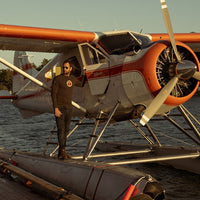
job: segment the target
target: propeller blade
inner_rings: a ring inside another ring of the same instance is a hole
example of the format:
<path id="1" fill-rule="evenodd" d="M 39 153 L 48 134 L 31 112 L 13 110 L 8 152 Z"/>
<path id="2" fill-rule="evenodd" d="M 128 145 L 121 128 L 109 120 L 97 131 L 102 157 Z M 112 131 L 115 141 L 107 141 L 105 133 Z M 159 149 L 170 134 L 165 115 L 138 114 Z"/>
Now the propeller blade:
<path id="1" fill-rule="evenodd" d="M 148 106 L 143 115 L 140 121 L 140 123 L 144 126 L 154 115 L 159 109 L 170 94 L 174 87 L 178 81 L 179 80 L 179 76 L 175 76 L 165 85 L 159 93 L 153 100 L 149 106 Z"/>
<path id="2" fill-rule="evenodd" d="M 200 72 L 196 71 L 193 76 L 193 78 L 198 79 L 196 80 L 200 81 Z"/>
<path id="3" fill-rule="evenodd" d="M 168 10 L 165 0 L 160 0 L 161 4 L 162 11 L 165 23 L 168 33 L 173 49 L 175 54 L 178 61 L 179 62 L 181 62 L 181 59 L 176 46 L 174 35 L 172 26 L 169 13 Z"/>

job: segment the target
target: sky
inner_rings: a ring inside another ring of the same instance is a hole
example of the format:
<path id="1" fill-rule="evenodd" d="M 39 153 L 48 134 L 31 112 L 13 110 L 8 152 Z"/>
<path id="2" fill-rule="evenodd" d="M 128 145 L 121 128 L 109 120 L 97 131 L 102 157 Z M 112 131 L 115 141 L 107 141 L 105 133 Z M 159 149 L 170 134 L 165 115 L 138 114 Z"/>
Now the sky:
<path id="1" fill-rule="evenodd" d="M 8 0 L 0 0 L 0 24 L 19 25 L 25 26 L 73 30 L 92 31 L 97 31 L 128 30 L 138 32 L 142 31 L 144 33 L 166 33 L 166 29 L 164 23 L 160 4 L 160 0 L 83 0 Z M 200 15 L 200 0 L 166 0 L 168 7 L 173 27 L 174 32 L 179 33 L 200 32 L 200 21 L 199 23 Z M 50 54 L 32 53 L 31 61 L 38 65 L 40 65 L 44 57 L 49 59 L 54 55 Z M 13 52 L 7 51 L 0 51 L 0 56 L 9 61 L 9 62 L 13 62 Z M 0 63 L 0 69 L 2 66 Z"/>

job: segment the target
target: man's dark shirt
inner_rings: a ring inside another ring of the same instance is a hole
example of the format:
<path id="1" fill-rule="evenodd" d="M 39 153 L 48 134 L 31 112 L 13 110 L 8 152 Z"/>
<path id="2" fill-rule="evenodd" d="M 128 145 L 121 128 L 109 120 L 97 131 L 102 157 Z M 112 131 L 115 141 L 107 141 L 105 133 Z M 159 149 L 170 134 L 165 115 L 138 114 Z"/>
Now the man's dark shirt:
<path id="1" fill-rule="evenodd" d="M 72 107 L 72 96 L 73 88 L 74 86 L 78 86 L 81 87 L 83 83 L 82 82 L 84 81 L 79 81 L 77 78 L 72 75 L 68 76 L 64 76 L 63 74 L 56 76 L 53 81 L 52 88 L 52 92 L 51 92 L 53 104 L 54 108 L 64 108 L 71 109 Z"/>

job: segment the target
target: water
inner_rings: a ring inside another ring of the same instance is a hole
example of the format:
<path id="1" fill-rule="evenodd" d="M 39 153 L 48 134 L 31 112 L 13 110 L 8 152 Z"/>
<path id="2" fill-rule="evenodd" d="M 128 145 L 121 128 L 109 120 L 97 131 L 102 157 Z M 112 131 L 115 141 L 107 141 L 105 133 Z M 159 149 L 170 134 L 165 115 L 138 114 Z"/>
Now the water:
<path id="1" fill-rule="evenodd" d="M 7 149 L 16 149 L 22 151 L 29 151 L 39 153 L 43 152 L 46 143 L 50 135 L 50 132 L 53 128 L 55 123 L 53 114 L 45 114 L 28 119 L 23 119 L 20 114 L 17 108 L 13 107 L 10 100 L 0 100 L 0 147 L 4 147 Z M 162 184 L 166 190 L 166 200 L 185 200 L 200 199 L 200 176 L 195 174 L 165 166 L 161 166 L 156 164 L 138 164 L 136 165 L 131 165 L 128 167 L 136 168 L 149 174 L 150 174 Z M 133 141 L 139 143 L 143 143 L 142 137 L 134 131 L 133 127 L 127 122 L 122 122 L 107 128 L 103 136 L 103 140 L 126 141 Z M 87 144 L 88 135 L 92 130 L 92 126 L 86 125 L 88 126 L 82 126 L 67 140 L 67 150 L 74 155 L 82 153 L 86 144 Z M 164 131 L 168 136 L 172 136 L 176 135 L 179 139 L 183 139 L 187 142 L 190 142 L 184 135 L 179 133 L 178 130 L 171 126 L 166 122 L 152 123 L 152 125 L 157 132 L 159 139 L 172 144 L 172 140 L 163 136 L 160 133 Z M 200 114 L 200 109 L 198 105 L 200 97 L 194 97 L 185 105 L 199 120 Z M 179 144 L 179 141 L 173 141 L 173 144 Z M 182 126 L 184 126 L 183 122 Z"/>

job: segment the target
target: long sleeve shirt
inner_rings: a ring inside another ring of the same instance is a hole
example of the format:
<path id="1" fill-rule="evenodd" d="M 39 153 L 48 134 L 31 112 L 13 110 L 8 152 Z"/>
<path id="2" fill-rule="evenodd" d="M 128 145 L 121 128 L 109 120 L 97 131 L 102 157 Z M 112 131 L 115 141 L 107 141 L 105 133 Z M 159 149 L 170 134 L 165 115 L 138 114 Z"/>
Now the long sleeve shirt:
<path id="1" fill-rule="evenodd" d="M 76 86 L 80 87 L 84 84 L 83 83 L 85 77 L 83 76 L 81 81 L 80 81 L 75 77 L 72 75 L 68 76 L 64 76 L 63 74 L 56 76 L 53 81 L 52 88 L 51 97 L 52 95 L 52 100 L 54 108 L 64 108 L 71 109 L 72 107 L 72 99 L 73 87 Z"/>

